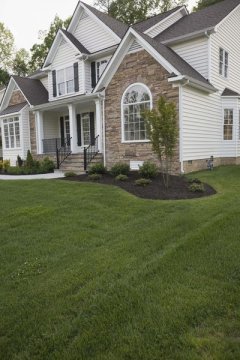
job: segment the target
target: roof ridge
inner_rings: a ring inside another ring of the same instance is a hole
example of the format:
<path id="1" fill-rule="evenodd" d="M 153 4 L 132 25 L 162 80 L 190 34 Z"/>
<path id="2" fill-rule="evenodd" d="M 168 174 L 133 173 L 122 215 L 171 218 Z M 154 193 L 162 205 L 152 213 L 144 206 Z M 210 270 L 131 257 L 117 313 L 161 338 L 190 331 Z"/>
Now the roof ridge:
<path id="1" fill-rule="evenodd" d="M 184 5 L 179 5 L 174 8 L 170 9 L 166 11 L 160 12 L 162 13 L 155 14 L 151 16 L 150 16 L 147 18 L 146 19 L 135 22 L 132 26 L 134 26 L 149 20 L 154 18 L 160 15 L 168 14 L 166 13 L 177 11 L 175 10 L 179 9 L 184 6 L 187 7 Z"/>

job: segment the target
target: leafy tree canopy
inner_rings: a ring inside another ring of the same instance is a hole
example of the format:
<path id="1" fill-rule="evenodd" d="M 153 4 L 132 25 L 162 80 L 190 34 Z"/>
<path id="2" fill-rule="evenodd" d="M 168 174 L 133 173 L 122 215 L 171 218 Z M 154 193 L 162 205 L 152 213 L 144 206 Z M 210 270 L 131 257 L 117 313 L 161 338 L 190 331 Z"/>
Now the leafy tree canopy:
<path id="1" fill-rule="evenodd" d="M 66 29 L 68 27 L 71 18 L 69 18 L 65 20 L 60 19 L 59 16 L 56 15 L 53 22 L 52 22 L 48 31 L 40 31 L 39 34 L 39 39 L 43 41 L 39 44 L 34 44 L 30 51 L 31 51 L 31 55 L 30 66 L 31 70 L 33 71 L 41 67 L 42 67 L 43 64 L 48 52 L 50 49 L 54 39 L 57 33 L 60 28 Z"/>
<path id="2" fill-rule="evenodd" d="M 30 70 L 29 68 L 29 64 L 30 56 L 28 52 L 28 51 L 23 48 L 17 51 L 13 60 L 12 66 L 12 70 L 15 75 L 24 76 L 28 75 Z"/>
<path id="3" fill-rule="evenodd" d="M 13 35 L 10 31 L 10 30 L 6 28 L 4 24 L 0 22 L 0 67 L 1 69 L 6 71 L 10 68 L 12 64 L 12 60 L 14 49 L 14 39 Z"/>
<path id="4" fill-rule="evenodd" d="M 100 10 L 121 21 L 125 23 L 130 25 L 136 22 L 141 21 L 145 19 L 150 16 L 166 11 L 176 6 L 186 3 L 186 0 L 147 0 L 143 1 L 139 0 L 96 0 L 95 4 Z"/>

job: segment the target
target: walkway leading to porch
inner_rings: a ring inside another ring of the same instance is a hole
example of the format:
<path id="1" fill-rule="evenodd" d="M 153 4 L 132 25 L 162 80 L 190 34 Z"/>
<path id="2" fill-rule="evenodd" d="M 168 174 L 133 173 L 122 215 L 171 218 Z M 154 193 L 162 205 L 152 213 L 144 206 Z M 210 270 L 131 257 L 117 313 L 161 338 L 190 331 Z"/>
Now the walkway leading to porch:
<path id="1" fill-rule="evenodd" d="M 60 171 L 56 171 L 53 173 L 44 174 L 28 175 L 0 175 L 0 180 L 31 180 L 48 179 L 55 179 L 64 177 L 64 173 Z"/>

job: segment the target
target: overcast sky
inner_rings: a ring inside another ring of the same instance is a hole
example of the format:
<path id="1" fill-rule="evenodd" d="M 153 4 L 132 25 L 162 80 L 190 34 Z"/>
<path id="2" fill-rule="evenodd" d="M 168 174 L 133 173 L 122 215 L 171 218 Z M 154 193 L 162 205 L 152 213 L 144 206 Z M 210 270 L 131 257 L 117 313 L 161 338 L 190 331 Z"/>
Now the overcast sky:
<path id="1" fill-rule="evenodd" d="M 64 19 L 72 15 L 79 0 L 42 0 L 38 1 L 30 0 L 1 0 L 0 17 L 0 22 L 3 22 L 8 29 L 13 33 L 15 40 L 15 44 L 18 49 L 23 47 L 29 50 L 34 43 L 38 42 L 38 34 L 39 30 L 46 30 L 48 29 L 56 14 L 61 18 Z M 190 10 L 196 2 L 196 0 L 189 0 L 188 2 Z M 87 4 L 93 5 L 94 0 L 84 0 Z"/>

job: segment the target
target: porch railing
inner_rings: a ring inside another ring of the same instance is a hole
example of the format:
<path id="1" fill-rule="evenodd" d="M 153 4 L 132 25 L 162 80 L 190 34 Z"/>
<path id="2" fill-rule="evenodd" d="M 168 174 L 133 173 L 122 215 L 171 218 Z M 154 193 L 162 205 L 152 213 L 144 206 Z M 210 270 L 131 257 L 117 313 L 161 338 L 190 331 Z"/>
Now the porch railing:
<path id="1" fill-rule="evenodd" d="M 43 144 L 43 153 L 45 154 L 52 153 L 56 153 L 56 148 L 60 148 L 61 146 L 61 139 L 59 138 L 52 138 L 50 139 L 44 139 L 42 140 Z"/>
<path id="2" fill-rule="evenodd" d="M 99 139 L 99 135 L 95 137 L 94 142 L 94 143 L 84 148 L 84 171 L 87 171 L 87 168 L 89 164 L 92 160 L 99 152 L 98 145 Z"/>
<path id="3" fill-rule="evenodd" d="M 71 139 L 73 139 L 69 137 L 64 139 L 64 142 L 63 142 L 61 147 L 58 147 L 58 144 L 56 140 L 56 153 L 57 169 L 59 169 L 61 164 L 62 164 L 65 159 L 72 153 L 71 150 Z"/>

